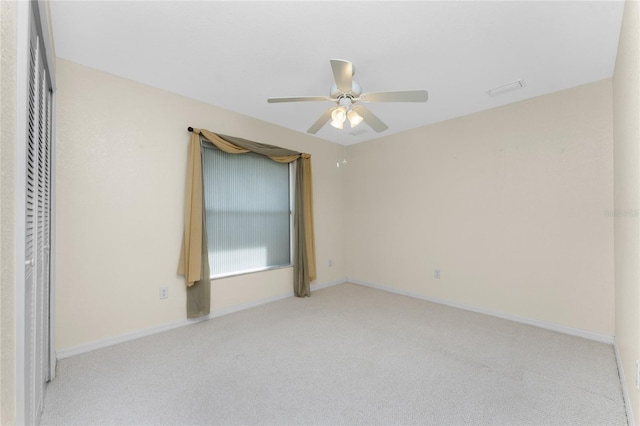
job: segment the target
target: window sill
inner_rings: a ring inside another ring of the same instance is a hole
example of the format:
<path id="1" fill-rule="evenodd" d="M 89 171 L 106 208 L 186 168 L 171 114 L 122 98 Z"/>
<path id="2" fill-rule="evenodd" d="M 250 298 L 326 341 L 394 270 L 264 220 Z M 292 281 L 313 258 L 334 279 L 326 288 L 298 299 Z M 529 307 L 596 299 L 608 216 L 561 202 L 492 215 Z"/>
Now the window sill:
<path id="1" fill-rule="evenodd" d="M 285 265 L 273 266 L 270 267 L 255 269 L 243 271 L 220 275 L 210 276 L 210 280 L 215 280 L 229 278 L 244 275 L 251 274 L 268 271 L 287 268 L 292 268 L 294 264 L 289 264 Z"/>

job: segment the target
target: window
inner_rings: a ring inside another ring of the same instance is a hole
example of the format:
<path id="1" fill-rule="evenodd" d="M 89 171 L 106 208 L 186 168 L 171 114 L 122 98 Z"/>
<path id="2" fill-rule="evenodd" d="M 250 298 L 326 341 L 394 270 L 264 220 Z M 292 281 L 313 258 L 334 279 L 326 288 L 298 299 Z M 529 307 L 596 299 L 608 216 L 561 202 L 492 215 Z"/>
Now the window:
<path id="1" fill-rule="evenodd" d="M 211 279 L 291 265 L 292 218 L 291 209 L 291 173 L 289 164 L 278 163 L 262 156 L 251 153 L 238 155 L 225 153 L 205 142 L 203 152 L 203 168 L 207 237 Z"/>

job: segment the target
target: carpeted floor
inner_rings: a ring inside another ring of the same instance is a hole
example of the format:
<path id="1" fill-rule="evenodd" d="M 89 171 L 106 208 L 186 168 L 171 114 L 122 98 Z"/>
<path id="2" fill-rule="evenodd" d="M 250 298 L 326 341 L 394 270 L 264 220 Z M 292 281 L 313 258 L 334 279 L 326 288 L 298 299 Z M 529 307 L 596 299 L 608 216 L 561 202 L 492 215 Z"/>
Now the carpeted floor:
<path id="1" fill-rule="evenodd" d="M 59 361 L 57 377 L 47 388 L 42 425 L 136 424 L 173 425 L 305 424 L 324 425 L 627 425 L 626 413 L 612 346 L 504 320 L 350 284 L 345 284 L 314 292 L 310 299 L 291 298 L 186 327 Z"/>

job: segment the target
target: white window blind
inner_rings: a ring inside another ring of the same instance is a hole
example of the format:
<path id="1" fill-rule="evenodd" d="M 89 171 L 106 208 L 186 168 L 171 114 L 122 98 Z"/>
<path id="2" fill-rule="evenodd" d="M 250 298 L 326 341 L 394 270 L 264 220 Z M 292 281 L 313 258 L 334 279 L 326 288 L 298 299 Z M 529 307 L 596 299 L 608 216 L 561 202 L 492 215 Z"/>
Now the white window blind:
<path id="1" fill-rule="evenodd" d="M 203 153 L 203 170 L 206 216 L 207 240 L 209 254 L 210 272 L 212 278 L 257 271 L 291 264 L 291 231 L 290 174 L 289 165 L 275 162 L 267 158 L 253 154 L 227 154 L 214 147 L 205 146 Z"/>

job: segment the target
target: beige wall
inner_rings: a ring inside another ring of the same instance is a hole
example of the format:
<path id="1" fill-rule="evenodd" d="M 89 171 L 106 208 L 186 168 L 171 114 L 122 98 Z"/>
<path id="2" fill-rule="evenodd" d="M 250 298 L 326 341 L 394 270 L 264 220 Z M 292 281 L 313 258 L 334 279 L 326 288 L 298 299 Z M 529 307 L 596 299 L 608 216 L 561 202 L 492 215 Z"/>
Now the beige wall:
<path id="1" fill-rule="evenodd" d="M 188 139 L 187 127 L 192 126 L 306 152 L 312 154 L 315 206 L 318 283 L 327 283 L 346 278 L 346 265 L 343 244 L 343 170 L 335 167 L 336 145 L 325 141 L 66 61 L 59 60 L 57 66 L 57 258 L 56 337 L 58 351 L 184 319 L 186 293 L 183 280 L 176 272 L 182 234 L 183 205 Z M 290 293 L 292 289 L 292 269 L 278 270 L 212 281 L 212 307 L 213 311 Z M 169 286 L 169 299 L 159 300 L 160 286 Z M 333 259 L 333 267 L 328 267 L 328 259 Z"/>
<path id="2" fill-rule="evenodd" d="M 353 146 L 348 149 L 348 273 L 350 278 L 495 312 L 543 321 L 609 336 L 614 335 L 613 220 L 609 215 L 613 208 L 612 129 L 611 80 L 606 80 Z M 436 268 L 441 269 L 442 279 L 436 280 L 433 275 Z"/>
<path id="3" fill-rule="evenodd" d="M 640 24 L 640 5 L 635 1 L 626 3 L 613 82 L 613 113 L 615 184 L 615 208 L 618 215 L 615 220 L 615 243 L 616 315 L 615 328 L 616 342 L 621 360 L 634 419 L 638 421 L 640 417 L 640 393 L 635 387 L 636 360 L 640 358 L 640 232 L 638 224 L 638 213 L 640 209 Z"/>
<path id="4" fill-rule="evenodd" d="M 304 151 L 313 154 L 319 284 L 347 277 L 345 240 L 348 247 L 348 277 L 495 311 L 613 336 L 614 332 L 611 82 L 607 80 L 347 148 L 348 168 L 335 168 L 337 149 L 333 144 L 62 60 L 58 61 L 58 193 L 57 348 L 65 349 L 183 319 L 185 293 L 181 278 L 174 273 L 179 249 L 187 139 L 186 127 L 190 125 Z M 291 288 L 291 275 L 288 269 L 213 281 L 212 304 L 214 311 L 288 293 Z M 169 286 L 170 298 L 161 302 L 158 297 L 159 286 Z M 442 269 L 442 280 L 433 279 L 434 268 Z M 396 157 L 397 150 L 407 154 L 407 158 Z"/>
<path id="5" fill-rule="evenodd" d="M 0 1 L 0 171 L 0 242 L 0 424 L 6 425 L 13 424 L 15 417 L 15 226 L 15 214 L 14 207 L 15 193 L 16 135 L 15 131 L 16 85 L 16 2 Z"/>

